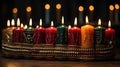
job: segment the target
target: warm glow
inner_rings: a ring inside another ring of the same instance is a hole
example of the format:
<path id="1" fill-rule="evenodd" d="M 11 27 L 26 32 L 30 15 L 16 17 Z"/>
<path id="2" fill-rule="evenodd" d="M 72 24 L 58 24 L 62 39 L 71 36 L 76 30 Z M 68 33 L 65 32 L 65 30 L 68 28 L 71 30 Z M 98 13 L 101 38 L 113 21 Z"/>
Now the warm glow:
<path id="1" fill-rule="evenodd" d="M 51 23 L 51 27 L 55 25 L 54 24 L 52 20 Z"/>
<path id="2" fill-rule="evenodd" d="M 92 5 L 90 5 L 89 8 L 90 11 L 94 11 L 94 6 Z"/>
<path id="3" fill-rule="evenodd" d="M 7 27 L 10 27 L 10 20 L 8 20 L 7 23 Z"/>
<path id="4" fill-rule="evenodd" d="M 41 27 L 42 25 L 42 19 L 40 19 L 40 23 L 39 23 Z"/>
<path id="5" fill-rule="evenodd" d="M 98 20 L 98 25 L 101 25 L 101 19 Z"/>
<path id="6" fill-rule="evenodd" d="M 27 29 L 27 25 L 26 26 L 25 24 L 24 29 Z"/>
<path id="7" fill-rule="evenodd" d="M 36 28 L 39 28 L 39 25 L 37 25 Z"/>
<path id="8" fill-rule="evenodd" d="M 119 4 L 115 4 L 115 9 L 119 9 Z"/>
<path id="9" fill-rule="evenodd" d="M 26 9 L 27 12 L 31 12 L 32 9 L 29 5 Z"/>
<path id="10" fill-rule="evenodd" d="M 64 24 L 64 16 L 62 16 L 62 24 Z"/>
<path id="11" fill-rule="evenodd" d="M 21 24 L 21 28 L 25 27 L 24 26 L 22 22 Z"/>
<path id="12" fill-rule="evenodd" d="M 77 17 L 75 17 L 74 24 L 75 25 L 77 25 Z"/>
<path id="13" fill-rule="evenodd" d="M 61 4 L 57 4 L 56 7 L 56 9 L 61 9 Z"/>
<path id="14" fill-rule="evenodd" d="M 48 4 L 46 4 L 45 7 L 45 9 L 49 10 L 50 9 L 50 5 Z"/>
<path id="15" fill-rule="evenodd" d="M 112 5 L 110 5 L 109 8 L 112 12 L 114 10 L 114 6 Z"/>
<path id="16" fill-rule="evenodd" d="M 19 28 L 20 24 L 20 19 L 18 17 L 17 21 L 17 25 Z"/>
<path id="17" fill-rule="evenodd" d="M 88 16 L 86 16 L 86 24 L 90 23 L 89 22 Z"/>
<path id="18" fill-rule="evenodd" d="M 32 18 L 30 18 L 29 25 L 30 26 L 32 26 Z"/>
<path id="19" fill-rule="evenodd" d="M 85 9 L 84 8 L 83 6 L 79 6 L 78 10 L 81 12 Z"/>
<path id="20" fill-rule="evenodd" d="M 71 27 L 71 25 L 69 25 L 68 28 L 69 30 Z"/>
<path id="21" fill-rule="evenodd" d="M 16 20 L 12 19 L 11 24 L 13 26 L 15 26 L 15 21 Z"/>
<path id="22" fill-rule="evenodd" d="M 12 12 L 15 14 L 18 12 L 17 8 L 13 8 Z"/>
<path id="23" fill-rule="evenodd" d="M 108 26 L 109 27 L 111 27 L 111 21 L 109 19 Z"/>

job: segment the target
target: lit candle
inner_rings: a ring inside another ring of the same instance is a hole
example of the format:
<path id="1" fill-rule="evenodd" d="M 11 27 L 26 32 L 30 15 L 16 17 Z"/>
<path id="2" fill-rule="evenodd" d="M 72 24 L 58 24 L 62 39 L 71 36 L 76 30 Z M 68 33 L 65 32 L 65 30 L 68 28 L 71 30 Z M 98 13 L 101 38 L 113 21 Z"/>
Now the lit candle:
<path id="1" fill-rule="evenodd" d="M 57 32 L 57 28 L 54 27 L 54 24 L 52 20 L 51 23 L 51 27 L 47 28 L 46 29 L 46 34 L 45 41 L 46 39 L 46 44 L 51 45 L 55 46 L 54 45 L 56 44 Z"/>
<path id="2" fill-rule="evenodd" d="M 13 18 L 16 22 L 17 19 L 18 8 L 17 10 L 17 8 L 13 8 L 12 13 L 13 11 Z"/>
<path id="3" fill-rule="evenodd" d="M 94 11 L 94 7 L 95 6 L 91 5 L 89 7 L 89 18 L 90 22 L 93 22 L 93 18 L 94 14 L 93 15 Z"/>
<path id="4" fill-rule="evenodd" d="M 34 31 L 34 44 L 45 44 L 45 29 L 46 28 L 42 27 L 42 19 L 40 19 L 40 25 L 39 23 L 40 27 L 37 25 Z"/>
<path id="5" fill-rule="evenodd" d="M 56 7 L 56 19 L 59 24 L 61 20 L 61 4 L 57 4 Z"/>
<path id="6" fill-rule="evenodd" d="M 34 28 L 32 26 L 32 19 L 30 17 L 29 26 L 25 31 L 25 43 L 33 44 L 34 38 L 33 33 L 34 35 Z"/>
<path id="7" fill-rule="evenodd" d="M 98 25 L 95 29 L 95 44 L 96 46 L 100 46 L 104 45 L 105 41 L 104 43 L 105 40 L 104 38 L 105 36 L 105 28 L 101 26 L 101 19 L 98 20 Z"/>
<path id="8" fill-rule="evenodd" d="M 12 42 L 15 43 L 23 43 L 24 41 L 24 28 L 23 30 L 20 26 L 20 19 L 18 17 L 17 22 L 17 28 L 13 30 L 12 38 Z"/>
<path id="9" fill-rule="evenodd" d="M 105 29 L 105 39 L 107 43 L 107 45 L 112 44 L 113 44 L 113 43 L 115 39 L 115 31 L 112 27 L 111 29 L 111 22 L 109 20 L 108 24 L 108 28 Z"/>
<path id="10" fill-rule="evenodd" d="M 114 11 L 115 15 L 114 14 L 115 17 L 115 24 L 119 24 L 119 5 L 117 4 L 115 4 L 115 13 Z"/>
<path id="11" fill-rule="evenodd" d="M 94 26 L 90 25 L 89 26 L 88 17 L 86 15 L 86 25 L 82 26 L 81 29 L 81 47 L 84 48 L 93 48 L 94 46 Z"/>
<path id="12" fill-rule="evenodd" d="M 49 25 L 50 21 L 50 5 L 49 4 L 45 4 L 45 21 L 46 25 Z"/>
<path id="13" fill-rule="evenodd" d="M 83 15 L 84 7 L 83 6 L 79 6 L 78 10 L 79 12 L 79 14 L 78 19 L 79 17 L 78 22 L 79 22 L 78 25 L 83 25 L 84 20 Z"/>
<path id="14" fill-rule="evenodd" d="M 113 18 L 114 14 L 114 7 L 115 6 L 111 5 L 109 7 L 110 12 L 109 10 L 109 17 L 111 22 L 114 22 L 114 16 Z"/>
<path id="15" fill-rule="evenodd" d="M 71 45 L 76 46 L 80 46 L 81 40 L 81 32 L 80 28 L 77 27 L 77 17 L 75 17 L 74 26 L 74 27 L 69 29 L 68 32 L 68 44 Z"/>
<path id="16" fill-rule="evenodd" d="M 31 16 L 31 13 L 32 9 L 29 5 L 26 9 L 27 14 L 26 12 L 27 21 L 28 23 Z"/>
<path id="17" fill-rule="evenodd" d="M 57 44 L 55 45 L 60 46 L 62 46 L 67 45 L 68 37 L 67 38 L 68 34 L 68 31 L 67 26 L 64 25 L 64 17 L 62 15 L 62 25 L 58 26 L 57 29 Z"/>

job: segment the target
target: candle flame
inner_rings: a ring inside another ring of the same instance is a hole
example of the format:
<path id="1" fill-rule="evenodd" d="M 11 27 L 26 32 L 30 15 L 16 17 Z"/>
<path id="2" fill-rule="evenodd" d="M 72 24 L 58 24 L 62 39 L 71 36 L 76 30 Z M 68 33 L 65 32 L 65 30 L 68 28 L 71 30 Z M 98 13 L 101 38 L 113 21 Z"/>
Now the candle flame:
<path id="1" fill-rule="evenodd" d="M 49 10 L 50 9 L 50 5 L 48 4 L 46 4 L 45 7 L 46 10 Z"/>
<path id="2" fill-rule="evenodd" d="M 71 27 L 71 25 L 69 25 L 68 28 L 69 30 Z"/>
<path id="3" fill-rule="evenodd" d="M 32 18 L 30 18 L 29 25 L 30 26 L 32 26 Z"/>
<path id="4" fill-rule="evenodd" d="M 115 9 L 119 9 L 119 4 L 115 4 Z"/>
<path id="5" fill-rule="evenodd" d="M 29 5 L 26 9 L 27 12 L 31 12 L 32 9 Z"/>
<path id="6" fill-rule="evenodd" d="M 12 19 L 11 24 L 13 26 L 15 26 L 15 21 L 16 20 Z"/>
<path id="7" fill-rule="evenodd" d="M 88 16 L 86 16 L 86 24 L 90 23 L 89 22 Z"/>
<path id="8" fill-rule="evenodd" d="M 42 25 L 42 19 L 40 19 L 40 23 L 39 23 L 41 27 Z"/>
<path id="9" fill-rule="evenodd" d="M 75 25 L 77 25 L 77 17 L 75 17 L 74 24 Z"/>
<path id="10" fill-rule="evenodd" d="M 98 25 L 101 25 L 101 19 L 98 20 Z"/>
<path id="11" fill-rule="evenodd" d="M 61 4 L 57 4 L 56 7 L 56 9 L 61 9 Z"/>
<path id="12" fill-rule="evenodd" d="M 10 27 L 10 20 L 7 20 L 7 27 Z"/>
<path id="13" fill-rule="evenodd" d="M 109 8 L 112 12 L 114 10 L 114 6 L 112 5 L 110 5 Z"/>
<path id="14" fill-rule="evenodd" d="M 94 6 L 92 5 L 90 5 L 89 8 L 90 11 L 94 11 Z"/>
<path id="15" fill-rule="evenodd" d="M 27 25 L 26 26 L 25 24 L 24 29 L 27 29 Z"/>
<path id="16" fill-rule="evenodd" d="M 85 9 L 84 8 L 83 6 L 79 6 L 78 10 L 81 12 Z"/>
<path id="17" fill-rule="evenodd" d="M 55 25 L 54 24 L 52 20 L 51 23 L 51 27 Z"/>
<path id="18" fill-rule="evenodd" d="M 62 24 L 64 24 L 64 16 L 62 16 Z"/>
<path id="19" fill-rule="evenodd" d="M 37 25 L 36 28 L 39 28 L 39 25 Z"/>
<path id="20" fill-rule="evenodd" d="M 22 22 L 20 26 L 22 29 L 24 26 Z"/>
<path id="21" fill-rule="evenodd" d="M 109 27 L 111 27 L 111 21 L 109 19 L 108 26 Z"/>
<path id="22" fill-rule="evenodd" d="M 13 8 L 12 12 L 15 14 L 19 11 L 18 10 L 17 8 Z"/>
<path id="23" fill-rule="evenodd" d="M 18 17 L 17 21 L 17 25 L 19 28 L 20 24 L 20 19 Z"/>

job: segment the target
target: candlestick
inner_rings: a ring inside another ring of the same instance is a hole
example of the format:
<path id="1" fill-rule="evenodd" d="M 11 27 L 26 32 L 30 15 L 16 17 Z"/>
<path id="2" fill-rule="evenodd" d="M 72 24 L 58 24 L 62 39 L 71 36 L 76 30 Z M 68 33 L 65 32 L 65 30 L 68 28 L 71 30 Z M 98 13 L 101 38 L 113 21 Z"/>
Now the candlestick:
<path id="1" fill-rule="evenodd" d="M 118 25 L 119 23 L 119 5 L 117 4 L 115 4 L 115 13 L 114 11 L 115 15 L 114 14 L 115 17 L 115 24 Z"/>
<path id="2" fill-rule="evenodd" d="M 45 29 L 46 28 L 42 27 L 42 19 L 40 19 L 40 27 L 37 25 L 34 31 L 34 44 L 45 44 Z"/>
<path id="3" fill-rule="evenodd" d="M 81 47 L 84 48 L 93 48 L 94 46 L 94 26 L 90 25 L 89 26 L 88 17 L 86 15 L 86 25 L 82 26 L 81 29 Z"/>
<path id="4" fill-rule="evenodd" d="M 32 9 L 29 5 L 26 9 L 27 14 L 26 12 L 27 21 L 28 23 L 31 16 L 31 13 Z"/>
<path id="5" fill-rule="evenodd" d="M 101 26 L 101 19 L 98 20 L 98 25 L 95 29 L 95 45 L 98 46 L 103 46 L 105 43 L 105 38 L 104 40 L 105 34 L 105 28 Z"/>
<path id="6" fill-rule="evenodd" d="M 109 21 L 108 24 L 108 28 L 105 29 L 105 40 L 107 44 L 107 45 L 112 44 L 114 43 L 115 37 L 115 31 L 112 27 L 111 29 L 111 21 Z"/>
<path id="7" fill-rule="evenodd" d="M 89 18 L 90 22 L 93 22 L 93 18 L 94 14 L 93 15 L 94 11 L 94 7 L 95 6 L 91 5 L 89 7 Z"/>
<path id="8" fill-rule="evenodd" d="M 24 41 L 24 29 L 22 28 L 20 28 L 20 19 L 18 17 L 17 22 L 17 28 L 13 30 L 12 38 L 12 42 L 15 43 L 23 43 Z"/>
<path id="9" fill-rule="evenodd" d="M 109 7 L 110 12 L 109 10 L 109 17 L 111 22 L 114 22 L 114 16 L 113 18 L 114 14 L 114 7 L 115 6 L 111 5 Z"/>
<path id="10" fill-rule="evenodd" d="M 54 45 L 56 44 L 57 32 L 57 28 L 53 27 L 54 25 L 53 21 L 51 21 L 51 27 L 47 28 L 46 29 L 46 36 L 45 41 L 46 39 L 46 44 L 51 45 L 55 46 Z"/>
<path id="11" fill-rule="evenodd" d="M 49 25 L 50 21 L 50 6 L 51 5 L 47 4 L 45 6 L 45 21 L 46 25 Z"/>
<path id="12" fill-rule="evenodd" d="M 57 29 L 57 44 L 55 45 L 59 46 L 63 45 L 61 46 L 67 45 L 68 36 L 67 38 L 68 34 L 67 36 L 68 32 L 67 26 L 64 25 L 64 17 L 62 15 L 62 25 L 58 26 Z"/>
<path id="13" fill-rule="evenodd" d="M 79 14 L 78 19 L 79 17 L 78 22 L 79 22 L 78 25 L 83 25 L 84 20 L 83 19 L 83 15 L 84 7 L 83 6 L 79 6 L 78 11 L 79 9 Z"/>
<path id="14" fill-rule="evenodd" d="M 17 8 L 13 8 L 12 13 L 13 11 L 13 18 L 15 21 L 16 23 L 17 17 L 18 9 Z"/>
<path id="15" fill-rule="evenodd" d="M 77 18 L 75 16 L 74 27 L 69 29 L 68 32 L 68 44 L 74 46 L 80 46 L 81 40 L 81 32 L 80 28 L 77 27 Z"/>
<path id="16" fill-rule="evenodd" d="M 56 19 L 59 24 L 61 20 L 61 4 L 56 4 Z"/>
<path id="17" fill-rule="evenodd" d="M 25 43 L 33 44 L 34 38 L 33 33 L 34 35 L 34 28 L 32 26 L 32 19 L 30 17 L 29 26 L 25 31 Z"/>

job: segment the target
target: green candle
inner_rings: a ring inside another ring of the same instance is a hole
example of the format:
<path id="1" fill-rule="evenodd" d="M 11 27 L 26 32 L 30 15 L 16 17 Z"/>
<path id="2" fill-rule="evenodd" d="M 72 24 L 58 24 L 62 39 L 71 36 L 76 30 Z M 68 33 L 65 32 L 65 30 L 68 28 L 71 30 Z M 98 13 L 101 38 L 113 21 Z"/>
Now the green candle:
<path id="1" fill-rule="evenodd" d="M 98 46 L 105 44 L 104 43 L 105 30 L 105 28 L 101 26 L 101 20 L 99 18 L 98 23 L 98 25 L 95 29 L 95 45 Z"/>
<path id="2" fill-rule="evenodd" d="M 34 37 L 33 36 L 34 32 L 34 28 L 32 28 L 32 19 L 30 18 L 29 26 L 30 27 L 26 28 L 25 33 L 25 43 L 33 44 Z"/>
<path id="3" fill-rule="evenodd" d="M 64 45 L 62 46 L 67 45 L 68 38 L 67 35 L 68 35 L 68 31 L 67 26 L 64 25 L 64 17 L 62 17 L 62 25 L 57 27 L 57 43 L 56 41 L 57 45 L 56 43 L 57 46 Z"/>

